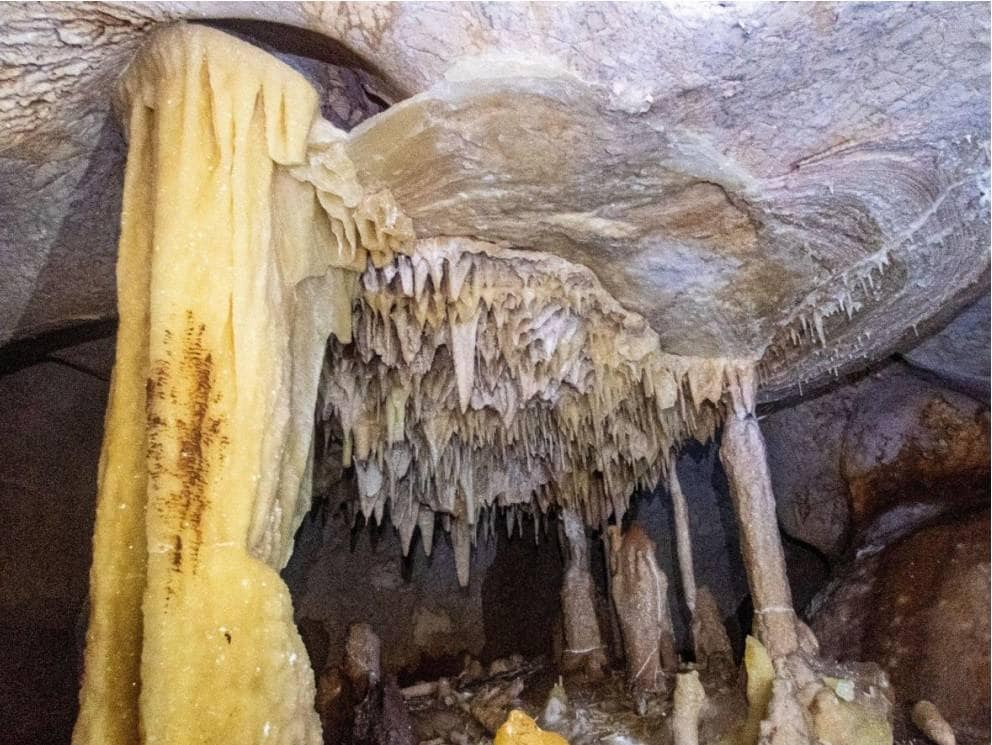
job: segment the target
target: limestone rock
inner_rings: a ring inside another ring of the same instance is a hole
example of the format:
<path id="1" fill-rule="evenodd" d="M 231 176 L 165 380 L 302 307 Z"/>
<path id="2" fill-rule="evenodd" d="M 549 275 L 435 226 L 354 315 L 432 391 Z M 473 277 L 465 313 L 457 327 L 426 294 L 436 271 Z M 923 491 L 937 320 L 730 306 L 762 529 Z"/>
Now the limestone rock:
<path id="1" fill-rule="evenodd" d="M 981 484 L 986 483 L 990 465 L 989 420 L 988 407 L 960 394 L 919 380 L 911 376 L 899 375 L 869 386 L 857 398 L 845 432 L 841 470 L 849 489 L 852 518 L 856 525 L 863 527 L 886 508 L 915 503 L 932 503 L 941 508 L 966 509 L 983 503 Z"/>
<path id="2" fill-rule="evenodd" d="M 888 672 L 902 708 L 922 698 L 933 702 L 955 729 L 979 736 L 987 729 L 989 713 L 988 658 L 989 551 L 988 542 L 989 520 L 986 512 L 930 524 L 874 554 L 868 553 L 843 572 L 819 606 L 812 625 L 821 642 L 824 656 L 842 659 L 875 659 Z"/>
<path id="3" fill-rule="evenodd" d="M 988 406 L 936 383 L 921 379 L 902 363 L 892 363 L 873 375 L 814 399 L 774 412 L 762 420 L 779 519 L 786 533 L 815 547 L 831 558 L 839 558 L 855 536 L 871 527 L 876 532 L 888 530 L 883 524 L 872 525 L 878 515 L 893 507 L 925 517 L 944 510 L 969 508 L 983 503 L 983 485 L 989 468 Z"/>
<path id="4" fill-rule="evenodd" d="M 832 745 L 892 745 L 892 728 L 885 719 L 863 706 L 843 699 L 827 687 L 819 691 L 814 698 L 810 708 L 813 719 L 813 729 L 820 742 L 828 742 Z"/>
<path id="5" fill-rule="evenodd" d="M 990 339 L 992 335 L 990 328 L 990 297 L 986 295 L 964 309 L 939 332 L 914 347 L 902 356 L 908 364 L 933 376 L 943 384 L 978 399 L 988 401 L 990 385 Z"/>
<path id="6" fill-rule="evenodd" d="M 718 6 L 704 11 L 678 6 L 580 6 L 533 12 L 524 6 L 439 8 L 427 15 L 402 5 L 284 3 L 251 9 L 251 22 L 225 22 L 288 56 L 306 46 L 292 28 L 325 40 L 317 55 L 348 59 L 363 68 L 363 84 L 388 102 L 398 102 L 363 137 L 370 147 L 388 133 L 395 147 L 382 151 L 381 166 L 363 165 L 363 177 L 390 180 L 422 236 L 472 235 L 558 255 L 588 265 L 615 297 L 647 319 L 669 348 L 683 354 L 763 355 L 764 396 L 770 400 L 857 368 L 912 340 L 912 327 L 961 305 L 987 287 L 988 18 L 969 6 L 952 15 L 937 7 Z M 4 8 L 3 45 L 9 71 L 0 118 L 2 339 L 114 313 L 112 262 L 123 145 L 108 115 L 111 86 L 135 49 L 155 26 L 177 20 L 245 18 L 239 4 L 13 5 Z M 386 166 L 400 155 L 408 164 L 399 170 Z"/>

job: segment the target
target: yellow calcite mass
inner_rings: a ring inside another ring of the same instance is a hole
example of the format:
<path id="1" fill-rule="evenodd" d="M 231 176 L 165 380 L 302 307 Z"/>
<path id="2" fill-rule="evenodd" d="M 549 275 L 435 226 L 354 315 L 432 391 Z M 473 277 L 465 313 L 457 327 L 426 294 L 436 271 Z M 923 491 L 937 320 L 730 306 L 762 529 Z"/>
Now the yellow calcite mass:
<path id="1" fill-rule="evenodd" d="M 567 741 L 558 734 L 540 729 L 535 721 L 521 710 L 515 709 L 510 711 L 506 721 L 497 732 L 494 739 L 494 745 L 568 745 Z"/>
<path id="2" fill-rule="evenodd" d="M 365 265 L 364 250 L 352 243 L 346 259 L 327 216 L 317 218 L 319 195 L 312 184 L 288 172 L 306 166 L 318 110 L 316 93 L 302 77 L 267 54 L 214 30 L 180 25 L 157 33 L 122 79 L 120 102 L 129 137 L 118 269 L 120 325 L 101 464 L 91 583 L 91 605 L 80 713 L 73 736 L 74 745 L 221 743 L 320 743 L 320 724 L 313 708 L 315 681 L 293 621 L 291 599 L 277 571 L 288 558 L 293 533 L 309 503 L 311 444 L 316 389 L 328 334 L 348 342 L 355 267 Z"/>
<path id="3" fill-rule="evenodd" d="M 740 745 L 753 745 L 759 741 L 761 721 L 766 717 L 772 693 L 772 685 L 775 675 L 774 667 L 766 649 L 757 638 L 749 635 L 746 639 L 744 662 L 747 678 L 746 693 L 748 704 L 748 714 L 740 732 L 739 741 Z"/>

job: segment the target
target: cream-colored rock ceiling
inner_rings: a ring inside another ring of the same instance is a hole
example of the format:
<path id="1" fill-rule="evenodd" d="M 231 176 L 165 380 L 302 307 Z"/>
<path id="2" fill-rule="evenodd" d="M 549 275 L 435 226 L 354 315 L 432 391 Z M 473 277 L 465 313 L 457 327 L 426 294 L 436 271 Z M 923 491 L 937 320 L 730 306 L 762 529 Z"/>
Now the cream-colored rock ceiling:
<path id="1" fill-rule="evenodd" d="M 883 5 L 517 4 L 56 4 L 7 4 L 1 13 L 0 276 L 3 286 L 2 339 L 114 314 L 113 265 L 122 146 L 108 109 L 112 84 L 149 30 L 169 20 L 219 18 L 277 48 L 363 69 L 365 86 L 394 106 L 361 125 L 348 144 L 363 188 L 390 190 L 421 240 L 451 236 L 485 240 L 514 250 L 552 254 L 589 269 L 621 306 L 645 318 L 666 351 L 677 355 L 761 359 L 762 398 L 769 401 L 869 363 L 926 332 L 988 286 L 989 20 L 981 5 L 892 7 Z"/>

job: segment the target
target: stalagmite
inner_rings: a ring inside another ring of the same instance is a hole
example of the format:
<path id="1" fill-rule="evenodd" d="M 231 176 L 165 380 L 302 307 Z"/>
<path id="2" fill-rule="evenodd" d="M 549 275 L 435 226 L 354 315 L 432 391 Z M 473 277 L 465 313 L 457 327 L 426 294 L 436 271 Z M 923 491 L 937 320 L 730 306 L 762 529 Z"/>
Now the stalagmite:
<path id="1" fill-rule="evenodd" d="M 381 641 L 370 626 L 364 623 L 350 625 L 346 638 L 343 670 L 358 699 L 364 698 L 370 687 L 382 681 L 381 656 Z"/>
<path id="2" fill-rule="evenodd" d="M 673 701 L 673 717 L 672 722 L 674 738 L 674 745 L 699 745 L 699 721 L 702 710 L 706 702 L 706 696 L 697 671 L 693 670 L 686 673 L 681 673 L 677 675 Z"/>
<path id="3" fill-rule="evenodd" d="M 738 739 L 742 745 L 757 745 L 760 735 L 760 725 L 767 715 L 772 693 L 772 688 L 775 672 L 772 661 L 762 643 L 749 634 L 745 641 L 744 668 L 746 676 L 746 696 L 748 704 L 748 711 L 746 719 L 742 725 Z"/>
<path id="4" fill-rule="evenodd" d="M 710 673 L 724 678 L 733 675 L 735 668 L 732 648 L 720 611 L 717 601 L 707 586 L 699 587 L 696 609 L 692 622 L 692 633 L 696 663 Z"/>
<path id="5" fill-rule="evenodd" d="M 914 705 L 912 711 L 912 722 L 936 745 L 956 745 L 956 738 L 953 729 L 940 713 L 934 704 L 925 700 L 921 700 Z"/>
<path id="6" fill-rule="evenodd" d="M 754 607 L 754 627 L 757 636 L 773 659 L 794 653 L 798 648 L 796 619 L 786 573 L 763 437 L 757 420 L 752 415 L 740 416 L 735 414 L 727 417 L 722 437 L 720 455 L 728 480 L 738 518 L 742 550 Z"/>
<path id="7" fill-rule="evenodd" d="M 636 695 L 665 689 L 665 673 L 672 674 L 677 670 L 678 663 L 667 597 L 667 579 L 657 563 L 655 544 L 638 525 L 634 524 L 622 535 L 619 528 L 612 526 L 608 529 L 610 536 L 609 550 L 610 555 L 611 591 L 623 637 L 628 683 Z"/>
<path id="8" fill-rule="evenodd" d="M 588 550 L 584 522 L 576 512 L 566 508 L 561 513 L 564 535 L 568 546 L 569 562 L 563 581 L 560 595 L 564 620 L 565 642 L 563 669 L 567 672 L 580 670 L 590 679 L 602 678 L 607 663 L 607 659 L 599 628 L 595 605 L 595 585 L 589 569 Z"/>
<path id="9" fill-rule="evenodd" d="M 672 499 L 678 561 L 684 599 L 691 616 L 695 614 L 696 608 L 696 587 L 693 567 L 692 546 L 687 502 L 679 481 L 677 470 L 677 460 L 672 458 L 667 469 L 669 491 Z"/>
<path id="10" fill-rule="evenodd" d="M 267 54 L 214 30 L 180 26 L 157 32 L 120 81 L 120 102 L 129 138 L 118 268 L 120 325 L 100 473 L 84 678 L 73 742 L 77 745 L 221 743 L 320 743 L 312 670 L 292 620 L 291 598 L 278 573 L 290 554 L 294 531 L 309 507 L 314 405 L 328 335 L 349 342 L 355 277 L 371 256 L 388 261 L 408 225 L 374 205 L 389 204 L 388 194 L 365 195 L 341 151 L 341 133 L 318 119 L 317 95 L 301 76 Z"/>

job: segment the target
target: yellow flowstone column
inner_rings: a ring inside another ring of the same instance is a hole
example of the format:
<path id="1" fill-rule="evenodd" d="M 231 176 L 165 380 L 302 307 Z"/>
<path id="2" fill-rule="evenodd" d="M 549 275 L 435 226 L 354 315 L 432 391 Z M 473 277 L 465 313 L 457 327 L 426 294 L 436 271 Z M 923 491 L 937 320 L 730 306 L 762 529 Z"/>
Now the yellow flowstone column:
<path id="1" fill-rule="evenodd" d="M 316 94 L 301 76 L 261 51 L 210 29 L 180 26 L 159 32 L 128 70 L 120 87 L 129 140 L 118 270 L 120 326 L 101 463 L 91 585 L 91 607 L 80 712 L 73 738 L 74 745 L 221 743 L 320 743 L 320 724 L 313 708 L 314 678 L 293 622 L 290 596 L 277 571 L 288 557 L 293 533 L 309 501 L 310 437 L 317 381 L 328 333 L 349 336 L 351 276 L 301 217 L 319 209 L 313 187 L 289 176 L 287 167 L 305 163 L 309 133 L 318 113 Z"/>

